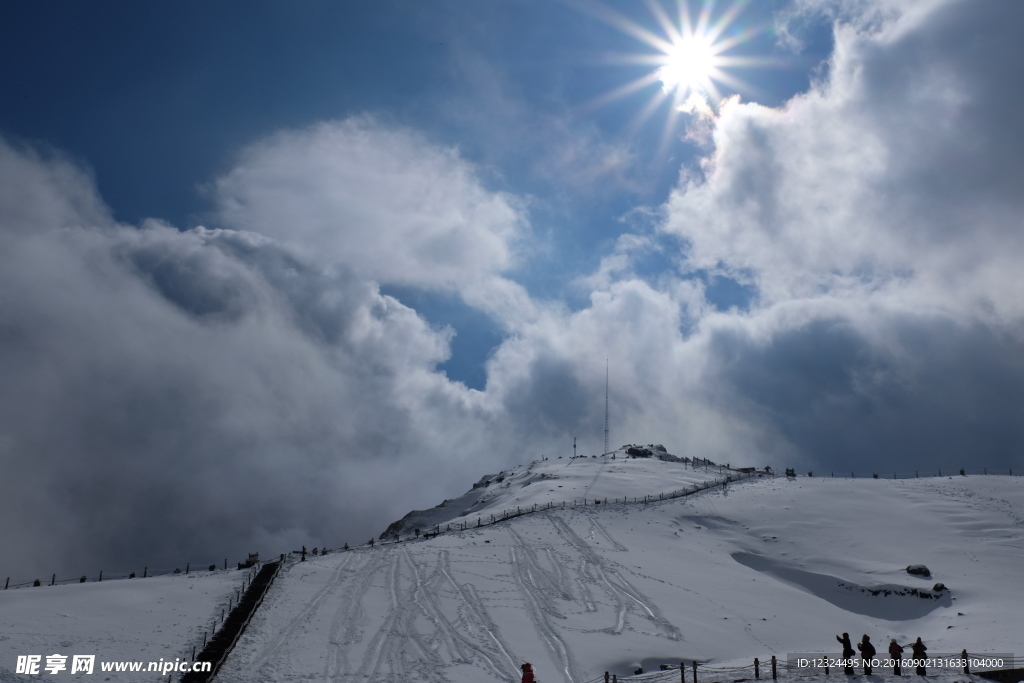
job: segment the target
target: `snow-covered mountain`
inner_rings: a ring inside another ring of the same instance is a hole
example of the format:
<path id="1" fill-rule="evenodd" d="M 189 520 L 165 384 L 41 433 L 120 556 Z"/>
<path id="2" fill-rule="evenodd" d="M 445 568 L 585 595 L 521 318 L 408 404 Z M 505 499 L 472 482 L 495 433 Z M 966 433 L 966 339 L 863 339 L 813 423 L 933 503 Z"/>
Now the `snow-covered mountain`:
<path id="1" fill-rule="evenodd" d="M 588 501 L 610 498 L 630 499 L 668 491 L 667 486 L 682 488 L 736 475 L 724 467 L 707 461 L 699 461 L 695 466 L 689 459 L 671 455 L 660 443 L 643 446 L 628 444 L 618 450 L 600 457 L 596 456 L 534 461 L 528 465 L 484 476 L 466 493 L 458 498 L 447 500 L 428 510 L 415 510 L 390 525 L 380 536 L 380 540 L 393 540 L 420 530 L 425 533 L 437 527 L 489 521 L 492 517 L 551 504 L 583 505 Z M 622 467 L 624 463 L 648 458 L 682 464 L 666 472 L 663 468 Z M 595 470 L 587 464 L 598 460 L 610 466 Z"/>
<path id="2" fill-rule="evenodd" d="M 1024 563 L 1024 481 L 1018 477 L 986 476 L 893 480 L 758 476 L 680 497 L 664 495 L 693 489 L 727 476 L 721 467 L 653 457 L 629 458 L 620 450 L 615 457 L 544 460 L 483 478 L 468 494 L 398 522 L 374 544 L 288 562 L 216 679 L 228 683 L 259 681 L 519 681 L 519 664 L 532 661 L 539 681 L 594 682 L 608 670 L 621 678 L 643 667 L 643 680 L 679 680 L 679 671 L 660 673 L 658 664 L 698 661 L 700 681 L 752 678 L 752 672 L 725 669 L 748 667 L 759 657 L 767 678 L 770 657 L 801 653 L 840 653 L 835 634 L 869 635 L 883 656 L 891 637 L 905 645 L 920 636 L 932 653 L 1022 653 L 1024 592 L 1019 584 Z M 191 619 L 199 629 L 228 594 L 230 571 L 214 575 L 91 584 L 0 592 L 0 681 L 27 679 L 13 674 L 15 654 L 92 648 L 104 658 L 188 657 L 191 646 L 179 625 Z M 111 622 L 86 618 L 78 599 L 101 586 L 109 591 Z M 181 595 L 186 582 L 209 593 L 203 606 L 172 598 L 161 605 L 154 594 Z M 144 601 L 120 600 L 116 584 L 153 590 Z M 930 670 L 929 680 L 969 680 L 958 670 Z M 161 680 L 150 676 L 105 674 L 113 680 Z M 926 564 L 931 576 L 911 575 L 907 566 Z M 781 676 L 815 678 L 806 670 Z M 501 521 L 508 511 L 531 512 Z"/>

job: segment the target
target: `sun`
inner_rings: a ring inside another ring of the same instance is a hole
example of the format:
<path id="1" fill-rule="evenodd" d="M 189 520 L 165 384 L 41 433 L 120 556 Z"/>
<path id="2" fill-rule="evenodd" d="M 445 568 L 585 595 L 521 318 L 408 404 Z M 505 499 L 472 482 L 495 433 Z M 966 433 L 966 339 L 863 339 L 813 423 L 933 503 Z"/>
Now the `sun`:
<path id="1" fill-rule="evenodd" d="M 672 90 L 679 88 L 695 92 L 704 92 L 710 87 L 712 75 L 717 75 L 716 48 L 712 40 L 706 36 L 692 36 L 682 40 L 665 55 L 665 63 L 655 71 L 665 90 Z"/>
<path id="2" fill-rule="evenodd" d="M 736 68 L 770 65 L 772 59 L 735 54 L 733 50 L 767 28 L 763 26 L 742 26 L 741 15 L 750 0 L 734 0 L 729 4 L 716 4 L 715 0 L 701 0 L 699 11 L 694 15 L 688 0 L 648 0 L 646 5 L 657 26 L 656 31 L 598 2 L 589 3 L 586 12 L 638 40 L 650 51 L 633 54 L 608 55 L 608 62 L 632 65 L 648 65 L 653 68 L 642 76 L 592 100 L 585 107 L 598 107 L 643 91 L 651 91 L 650 99 L 640 108 L 629 127 L 637 130 L 668 101 L 669 106 L 659 150 L 666 148 L 680 114 L 712 115 L 726 97 L 735 93 L 757 94 L 758 89 L 734 74 Z M 666 1 L 675 5 L 672 17 L 666 9 Z M 655 84 L 662 86 L 652 90 Z"/>

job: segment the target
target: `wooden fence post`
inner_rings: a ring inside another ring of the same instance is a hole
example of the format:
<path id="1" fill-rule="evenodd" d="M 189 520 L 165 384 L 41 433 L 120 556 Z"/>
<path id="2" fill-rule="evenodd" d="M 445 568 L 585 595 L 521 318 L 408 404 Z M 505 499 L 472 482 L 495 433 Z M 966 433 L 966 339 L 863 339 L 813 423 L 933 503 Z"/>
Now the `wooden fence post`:
<path id="1" fill-rule="evenodd" d="M 773 680 L 777 680 L 777 673 L 776 656 L 772 654 L 771 660 L 772 672 L 772 676 Z"/>
<path id="2" fill-rule="evenodd" d="M 99 581 L 102 582 L 103 572 L 104 571 L 100 570 L 99 575 Z"/>
<path id="3" fill-rule="evenodd" d="M 760 678 L 759 671 L 759 660 L 756 656 L 754 659 L 754 673 L 755 679 L 759 679 Z"/>
<path id="4" fill-rule="evenodd" d="M 52 576 L 51 581 L 51 586 L 55 585 L 55 572 Z"/>
<path id="5" fill-rule="evenodd" d="M 964 661 L 964 665 L 963 674 L 970 674 L 969 667 L 968 656 L 965 648 L 961 651 L 961 656 Z"/>
<path id="6" fill-rule="evenodd" d="M 685 662 L 680 662 L 680 669 L 681 677 L 680 679 L 681 683 L 686 683 L 685 680 Z"/>
<path id="7" fill-rule="evenodd" d="M 692 669 L 693 679 L 694 683 L 697 683 L 697 662 L 693 660 L 692 665 Z"/>

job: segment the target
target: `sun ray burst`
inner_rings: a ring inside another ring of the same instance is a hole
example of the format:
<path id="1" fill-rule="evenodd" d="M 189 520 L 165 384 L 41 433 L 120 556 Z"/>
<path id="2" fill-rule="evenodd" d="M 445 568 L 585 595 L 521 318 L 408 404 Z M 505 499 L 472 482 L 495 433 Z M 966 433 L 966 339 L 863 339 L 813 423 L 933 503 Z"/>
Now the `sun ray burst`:
<path id="1" fill-rule="evenodd" d="M 668 112 L 658 145 L 659 153 L 666 149 L 678 117 L 684 113 L 704 116 L 712 114 L 725 98 L 735 93 L 760 94 L 758 88 L 730 71 L 730 69 L 772 65 L 773 59 L 728 53 L 766 30 L 763 26 L 739 26 L 738 21 L 752 0 L 733 0 L 726 5 L 715 0 L 703 0 L 699 3 L 688 0 L 675 0 L 676 12 L 668 11 L 664 0 L 646 0 L 645 4 L 656 28 L 645 27 L 642 23 L 598 2 L 588 2 L 582 10 L 641 42 L 654 51 L 634 54 L 607 55 L 612 63 L 650 65 L 653 71 L 592 99 L 583 108 L 592 109 L 636 94 L 655 84 L 661 83 L 626 126 L 634 133 L 668 102 Z"/>

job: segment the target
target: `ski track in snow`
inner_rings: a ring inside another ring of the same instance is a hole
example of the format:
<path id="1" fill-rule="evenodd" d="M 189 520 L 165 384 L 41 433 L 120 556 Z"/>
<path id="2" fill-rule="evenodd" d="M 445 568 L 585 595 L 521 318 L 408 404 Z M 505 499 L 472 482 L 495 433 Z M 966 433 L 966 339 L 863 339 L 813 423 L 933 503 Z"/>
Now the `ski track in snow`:
<path id="1" fill-rule="evenodd" d="M 329 630 L 329 655 L 325 670 L 325 680 L 336 681 L 352 675 L 349 670 L 350 665 L 347 654 L 347 646 L 362 641 L 362 635 L 360 625 L 366 616 L 362 606 L 362 598 L 369 589 L 384 562 L 384 554 L 371 554 L 359 571 L 359 580 L 346 598 L 341 600 L 341 605 L 334 615 Z M 343 638 L 339 637 L 343 625 L 345 629 Z"/>
<path id="2" fill-rule="evenodd" d="M 470 645 L 483 658 L 498 677 L 513 683 L 517 677 L 515 672 L 517 667 L 516 662 L 518 658 L 510 654 L 511 648 L 502 640 L 497 626 L 491 618 L 484 607 L 472 584 L 461 585 L 451 576 L 448 550 L 443 550 L 440 557 L 440 570 L 448 580 L 470 615 L 475 621 L 480 630 L 486 633 L 493 643 L 498 653 L 489 652 L 487 648 Z M 503 672 L 490 656 L 499 653 L 504 657 L 513 673 Z"/>
<path id="3" fill-rule="evenodd" d="M 608 532 L 606 528 L 597 521 L 596 516 L 590 516 L 590 523 L 595 528 L 605 537 L 616 551 L 624 552 L 628 552 L 628 548 L 620 543 Z"/>
<path id="4" fill-rule="evenodd" d="M 597 611 L 592 594 L 588 585 L 586 584 L 594 581 L 589 571 L 588 561 L 585 557 L 580 557 L 580 566 L 575 580 L 580 588 L 585 608 L 587 612 L 593 612 Z"/>
<path id="5" fill-rule="evenodd" d="M 368 676 L 376 673 L 384 647 L 387 643 L 388 632 L 393 628 L 398 616 L 398 602 L 395 593 L 396 567 L 393 557 L 388 565 L 386 577 L 386 585 L 391 601 L 391 607 L 383 623 L 378 629 L 368 644 L 367 651 L 356 674 L 357 679 L 367 680 Z"/>
<path id="6" fill-rule="evenodd" d="M 523 554 L 523 546 L 517 544 L 510 548 L 510 560 L 514 575 L 524 598 L 524 603 L 538 633 L 556 659 L 560 663 L 569 683 L 574 683 L 578 674 L 573 675 L 577 668 L 571 652 L 547 617 L 547 608 L 548 602 L 543 592 L 533 581 L 530 570 L 520 559 Z"/>
<path id="7" fill-rule="evenodd" d="M 411 586 L 403 595 L 402 586 L 402 555 L 393 547 L 388 553 L 391 557 L 387 575 L 387 580 L 391 609 L 369 644 L 368 652 L 357 673 L 360 680 L 388 680 L 383 675 L 379 676 L 382 666 L 386 664 L 389 674 L 397 681 L 409 681 L 413 672 L 425 675 L 427 680 L 443 682 L 449 680 L 443 673 L 444 664 L 437 652 L 426 643 L 423 635 L 415 629 L 417 607 L 415 578 Z M 407 665 L 407 659 L 411 660 L 412 672 Z M 409 649 L 417 653 L 410 657 Z"/>
<path id="8" fill-rule="evenodd" d="M 550 598 L 558 598 L 570 602 L 574 600 L 570 583 L 565 575 L 563 567 L 554 557 L 552 548 L 548 546 L 539 546 L 549 558 L 554 569 L 549 570 L 542 566 L 534 549 L 535 545 L 528 542 L 510 526 L 507 531 L 515 540 L 516 546 L 520 551 L 531 579 L 531 583 L 549 599 L 543 602 L 545 609 L 553 616 L 560 619 L 566 618 L 555 609 L 553 602 Z"/>
<path id="9" fill-rule="evenodd" d="M 552 514 L 548 518 L 559 535 L 590 565 L 594 567 L 602 583 L 607 587 L 609 596 L 616 602 L 616 625 L 609 631 L 618 634 L 625 628 L 625 621 L 633 603 L 640 606 L 647 615 L 648 619 L 660 629 L 665 637 L 671 640 L 683 640 L 682 635 L 679 629 L 668 621 L 649 598 L 636 588 L 610 563 L 605 560 L 557 514 Z M 615 543 L 606 530 L 605 535 Z M 610 579 L 609 575 L 615 576 L 615 580 Z"/>
<path id="10" fill-rule="evenodd" d="M 462 648 L 461 638 L 441 610 L 436 601 L 437 585 L 441 577 L 440 572 L 435 570 L 426 583 L 421 578 L 420 571 L 414 558 L 407 548 L 403 548 L 403 555 L 411 568 L 415 584 L 413 599 L 421 614 L 433 624 L 442 644 L 446 646 L 451 661 L 458 663 L 468 662 L 468 658 Z"/>
<path id="11" fill-rule="evenodd" d="M 343 580 L 343 575 L 352 558 L 346 557 L 319 591 L 304 605 L 296 616 L 291 619 L 285 627 L 271 642 L 250 668 L 251 672 L 255 673 L 279 654 L 282 648 L 293 639 L 303 626 L 311 620 L 322 605 L 326 596 L 338 587 Z"/>
<path id="12" fill-rule="evenodd" d="M 484 675 L 480 680 L 516 682 L 519 657 L 507 642 L 472 584 L 461 584 L 452 573 L 448 550 L 389 548 L 346 556 L 318 589 L 281 628 L 273 633 L 266 647 L 256 646 L 257 658 L 225 677 L 230 680 L 292 680 L 302 664 L 303 652 L 295 646 L 316 631 L 308 625 L 332 607 L 336 608 L 326 631 L 325 661 L 318 679 L 332 683 L 354 681 L 451 683 L 446 671 L 453 665 L 473 665 Z M 538 580 L 544 591 L 569 580 L 557 571 L 547 572 L 548 584 Z M 363 598 L 376 603 L 379 613 L 367 615 Z M 534 578 L 542 575 L 536 564 L 527 570 Z M 367 641 L 365 630 L 370 627 L 372 635 Z M 558 636 L 552 632 L 547 635 L 557 640 Z"/>
<path id="13" fill-rule="evenodd" d="M 422 680 L 437 683 L 447 683 L 446 668 L 452 664 L 478 664 L 496 679 L 514 683 L 516 660 L 471 585 L 460 585 L 451 574 L 448 551 L 412 553 L 406 548 L 385 550 L 388 557 L 385 586 L 390 608 L 368 644 L 362 661 L 356 671 L 350 671 L 345 648 L 361 641 L 355 622 L 364 616 L 359 601 L 385 566 L 383 558 L 360 571 L 363 580 L 336 615 L 331 628 L 331 643 L 334 650 L 324 673 L 325 681 L 399 681 Z M 441 608 L 442 590 L 450 586 L 464 611 L 468 628 L 458 628 Z M 428 635 L 417 628 L 421 618 L 433 627 Z M 338 631 L 344 623 L 348 625 L 345 639 L 338 638 Z M 473 633 L 478 633 L 485 640 L 476 643 Z"/>

